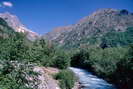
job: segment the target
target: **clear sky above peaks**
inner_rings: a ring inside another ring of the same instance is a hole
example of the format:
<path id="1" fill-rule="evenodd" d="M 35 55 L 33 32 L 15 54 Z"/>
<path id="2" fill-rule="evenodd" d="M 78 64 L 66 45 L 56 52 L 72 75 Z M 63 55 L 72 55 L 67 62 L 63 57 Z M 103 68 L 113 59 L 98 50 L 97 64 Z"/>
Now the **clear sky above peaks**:
<path id="1" fill-rule="evenodd" d="M 130 11 L 131 12 L 133 12 L 133 0 L 0 0 L 0 12 L 7 12 L 7 11 L 18 16 L 22 23 L 27 27 L 32 30 L 40 34 L 42 34 L 46 33 L 50 31 L 54 28 L 67 25 L 76 23 L 78 21 L 85 16 L 87 16 L 98 9 L 103 8 L 107 8 L 122 9 L 126 9 Z"/>

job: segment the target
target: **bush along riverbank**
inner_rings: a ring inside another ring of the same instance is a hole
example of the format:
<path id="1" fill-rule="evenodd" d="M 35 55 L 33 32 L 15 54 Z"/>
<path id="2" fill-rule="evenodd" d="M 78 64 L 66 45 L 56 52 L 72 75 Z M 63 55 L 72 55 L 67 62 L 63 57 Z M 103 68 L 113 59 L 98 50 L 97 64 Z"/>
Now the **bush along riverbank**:
<path id="1" fill-rule="evenodd" d="M 127 47 L 121 47 L 107 48 L 103 49 L 98 47 L 91 47 L 83 49 L 80 49 L 75 52 L 74 51 L 72 56 L 71 54 L 71 66 L 81 67 L 87 69 L 88 71 L 92 71 L 92 72 L 100 77 L 104 78 L 106 80 L 111 83 L 115 84 L 118 89 L 132 89 L 133 87 L 132 83 L 133 81 L 133 49 L 133 45 L 131 45 Z"/>
<path id="2" fill-rule="evenodd" d="M 72 89 L 74 87 L 76 80 L 76 78 L 74 74 L 71 70 L 67 69 L 68 70 L 63 70 L 58 73 L 55 75 L 54 76 L 55 79 L 59 80 L 59 84 L 61 88 L 62 89 Z"/>

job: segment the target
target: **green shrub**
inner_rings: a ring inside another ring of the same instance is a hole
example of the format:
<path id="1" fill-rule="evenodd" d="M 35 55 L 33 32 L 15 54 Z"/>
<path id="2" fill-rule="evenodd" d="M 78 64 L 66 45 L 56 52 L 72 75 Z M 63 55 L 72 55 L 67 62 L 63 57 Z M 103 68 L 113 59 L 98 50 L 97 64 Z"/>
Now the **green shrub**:
<path id="1" fill-rule="evenodd" d="M 73 72 L 69 70 L 62 70 L 62 71 L 55 75 L 55 79 L 59 80 L 60 81 L 60 85 L 61 89 L 72 89 L 74 86 L 76 80 L 75 76 Z"/>
<path id="2" fill-rule="evenodd" d="M 119 48 L 107 48 L 103 50 L 104 49 L 100 49 L 92 51 L 90 53 L 91 56 L 90 57 L 91 60 L 90 60 L 92 64 L 91 66 L 92 66 L 95 71 L 96 72 L 100 75 L 102 75 L 107 76 L 111 74 L 115 71 L 117 67 L 117 63 L 124 58 L 125 55 L 127 51 L 127 48 L 117 47 Z"/>
<path id="3" fill-rule="evenodd" d="M 61 51 L 57 51 L 53 57 L 52 61 L 53 59 L 53 67 L 56 67 L 60 69 L 64 69 L 68 68 L 68 67 L 70 64 L 70 59 L 68 55 L 63 51 L 59 50 Z"/>
<path id="4" fill-rule="evenodd" d="M 132 44 L 129 48 L 128 52 L 127 53 L 124 58 L 117 63 L 117 68 L 115 72 L 111 75 L 111 78 L 113 81 L 114 82 L 118 85 L 119 88 L 128 89 L 132 89 L 133 85 L 132 86 L 133 79 L 133 75 L 132 77 L 133 73 L 133 46 Z M 116 80 L 113 80 L 114 79 Z"/>
<path id="5" fill-rule="evenodd" d="M 88 60 L 90 60 L 90 56 L 89 51 L 83 49 L 81 50 L 80 50 L 74 54 L 71 58 L 71 66 L 77 66 L 84 67 L 88 67 L 90 65 L 90 61 Z"/>

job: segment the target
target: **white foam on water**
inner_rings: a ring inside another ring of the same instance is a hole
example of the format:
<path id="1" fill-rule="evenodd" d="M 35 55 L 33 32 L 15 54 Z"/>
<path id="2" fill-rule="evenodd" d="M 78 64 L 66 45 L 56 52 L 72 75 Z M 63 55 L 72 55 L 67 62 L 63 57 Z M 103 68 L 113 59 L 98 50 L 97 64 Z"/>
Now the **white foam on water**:
<path id="1" fill-rule="evenodd" d="M 82 86 L 85 86 L 81 89 L 117 89 L 115 88 L 114 87 L 113 85 L 108 83 L 104 80 L 99 78 L 91 73 L 83 69 L 79 68 L 70 67 L 70 71 L 71 69 L 79 79 L 79 83 L 80 82 Z"/>

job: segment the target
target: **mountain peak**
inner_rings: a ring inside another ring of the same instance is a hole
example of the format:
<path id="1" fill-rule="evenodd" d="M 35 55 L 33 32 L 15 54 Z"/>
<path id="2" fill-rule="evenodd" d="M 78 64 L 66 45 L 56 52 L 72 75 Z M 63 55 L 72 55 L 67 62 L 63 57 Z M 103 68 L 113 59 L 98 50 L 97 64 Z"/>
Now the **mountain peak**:
<path id="1" fill-rule="evenodd" d="M 117 12 L 119 11 L 114 9 L 108 8 L 104 9 L 99 9 L 95 12 L 91 14 L 93 15 L 90 16 L 103 15 L 108 14 L 112 14 Z"/>
<path id="2" fill-rule="evenodd" d="M 118 10 L 110 8 L 101 8 L 103 9 L 99 9 L 93 13 L 109 13 L 118 11 Z"/>
<path id="3" fill-rule="evenodd" d="M 91 16 L 94 17 L 92 16 L 105 15 L 130 15 L 128 14 L 132 15 L 132 13 L 131 13 L 127 10 L 126 9 L 118 10 L 110 8 L 102 8 L 104 9 L 99 9 L 93 13 L 92 14 Z"/>
<path id="4" fill-rule="evenodd" d="M 28 39 L 32 40 L 36 39 L 39 35 L 36 33 L 30 30 L 24 26 L 21 22 L 18 17 L 8 12 L 4 12 L 6 13 L 0 13 L 0 17 L 4 19 L 8 24 L 9 26 L 13 28 L 16 32 L 22 32 L 27 34 Z"/>

